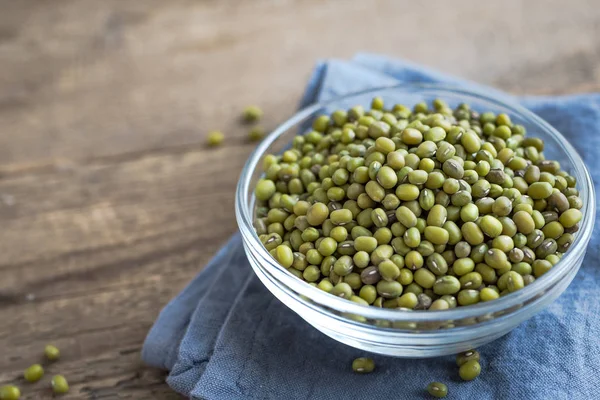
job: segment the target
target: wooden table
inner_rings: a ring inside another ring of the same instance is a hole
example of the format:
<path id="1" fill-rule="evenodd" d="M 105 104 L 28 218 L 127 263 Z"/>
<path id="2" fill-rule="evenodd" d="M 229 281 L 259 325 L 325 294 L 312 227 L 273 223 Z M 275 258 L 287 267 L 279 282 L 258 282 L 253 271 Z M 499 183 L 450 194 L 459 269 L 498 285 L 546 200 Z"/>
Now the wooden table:
<path id="1" fill-rule="evenodd" d="M 314 1 L 58 0 L 52 1 L 0 0 L 0 271 L 0 309 L 2 325 L 0 332 L 0 384 L 18 382 L 26 399 L 52 398 L 46 382 L 28 386 L 18 380 L 24 368 L 39 360 L 45 344 L 51 342 L 63 349 L 64 359 L 48 368 L 48 374 L 61 372 L 70 380 L 71 392 L 64 399 L 179 399 L 164 383 L 164 373 L 143 367 L 140 358 L 141 343 L 158 312 L 202 267 L 236 228 L 233 211 L 234 188 L 243 162 L 253 147 L 246 139 L 246 131 L 234 117 L 245 104 L 259 103 L 266 112 L 264 127 L 271 128 L 292 114 L 315 60 L 330 57 L 348 58 L 358 50 L 387 53 L 517 93 L 549 94 L 600 90 L 600 9 L 594 1 L 565 2 L 558 0 L 483 2 L 458 0 L 425 5 L 415 1 Z M 203 143 L 209 129 L 222 129 L 228 137 L 222 147 L 209 151 Z"/>

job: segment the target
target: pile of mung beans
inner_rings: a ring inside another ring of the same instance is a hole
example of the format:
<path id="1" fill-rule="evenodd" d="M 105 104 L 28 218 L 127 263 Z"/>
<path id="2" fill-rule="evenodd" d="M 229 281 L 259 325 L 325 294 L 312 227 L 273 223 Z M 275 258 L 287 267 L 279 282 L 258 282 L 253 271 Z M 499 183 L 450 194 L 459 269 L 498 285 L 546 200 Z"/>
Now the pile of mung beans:
<path id="1" fill-rule="evenodd" d="M 255 187 L 256 205 L 254 226 L 262 243 L 274 258 L 293 275 L 327 292 L 363 305 L 414 310 L 441 310 L 490 301 L 527 286 L 552 268 L 573 243 L 582 215 L 582 204 L 574 178 L 560 168 L 560 162 L 544 159 L 544 141 L 535 137 L 528 137 L 524 126 L 513 123 L 509 115 L 489 112 L 478 113 L 463 103 L 452 109 L 438 98 L 432 104 L 418 103 L 412 108 L 397 104 L 387 108 L 381 98 L 374 98 L 369 110 L 359 106 L 314 118 L 311 130 L 294 138 L 291 147 L 282 153 L 265 155 L 263 163 L 264 174 Z"/>

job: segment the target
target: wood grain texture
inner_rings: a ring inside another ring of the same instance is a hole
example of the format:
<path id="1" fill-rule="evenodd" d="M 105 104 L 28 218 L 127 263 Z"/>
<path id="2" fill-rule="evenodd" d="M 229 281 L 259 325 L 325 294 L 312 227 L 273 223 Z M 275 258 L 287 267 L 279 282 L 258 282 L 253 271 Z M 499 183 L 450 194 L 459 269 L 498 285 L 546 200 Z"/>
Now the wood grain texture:
<path id="1" fill-rule="evenodd" d="M 45 384 L 24 385 L 19 377 L 25 367 L 39 360 L 44 345 L 51 341 L 63 349 L 64 359 L 48 367 L 48 374 L 60 372 L 68 376 L 72 390 L 64 399 L 178 399 L 163 382 L 165 374 L 143 367 L 138 356 L 143 338 L 159 311 L 202 267 L 236 228 L 233 212 L 233 196 L 240 169 L 253 146 L 245 140 L 246 130 L 234 117 L 244 105 L 259 103 L 267 113 L 263 123 L 269 129 L 292 114 L 315 60 L 331 57 L 347 58 L 358 51 L 379 52 L 417 62 L 516 93 L 555 94 L 600 90 L 600 9 L 595 1 L 577 0 L 568 5 L 558 0 L 484 2 L 460 0 L 450 2 L 281 0 L 277 1 L 107 0 L 56 0 L 52 2 L 0 0 L 0 226 L 0 272 L 0 311 L 4 326 L 0 331 L 0 384 L 19 382 L 25 399 L 52 398 Z M 208 151 L 203 143 L 209 129 L 221 129 L 228 135 L 224 147 Z"/>

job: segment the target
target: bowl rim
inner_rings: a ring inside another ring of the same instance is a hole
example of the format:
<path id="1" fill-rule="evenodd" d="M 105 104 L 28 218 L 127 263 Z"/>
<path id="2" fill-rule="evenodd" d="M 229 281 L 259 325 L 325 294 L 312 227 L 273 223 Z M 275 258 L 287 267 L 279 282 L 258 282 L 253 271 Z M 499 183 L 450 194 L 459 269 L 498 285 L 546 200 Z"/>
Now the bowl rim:
<path id="1" fill-rule="evenodd" d="M 249 249 L 257 252 L 257 258 L 267 264 L 266 271 L 297 294 L 302 295 L 320 304 L 341 312 L 356 314 L 367 318 L 400 321 L 442 321 L 469 318 L 496 313 L 522 304 L 532 297 L 550 287 L 571 268 L 575 265 L 577 259 L 586 249 L 592 234 L 596 211 L 595 191 L 591 176 L 583 160 L 574 147 L 554 127 L 531 111 L 518 104 L 506 102 L 477 90 L 465 89 L 458 86 L 417 82 L 386 85 L 347 94 L 303 108 L 272 131 L 253 151 L 246 162 L 241 172 L 236 191 L 235 208 L 236 218 L 241 234 Z M 520 290 L 509 294 L 493 301 L 446 310 L 422 311 L 409 311 L 379 308 L 361 305 L 325 292 L 292 275 L 274 260 L 261 243 L 253 227 L 252 217 L 255 199 L 253 194 L 248 205 L 249 186 L 256 167 L 270 145 L 282 135 L 322 108 L 359 96 L 372 95 L 379 95 L 392 90 L 399 90 L 416 94 L 426 91 L 437 91 L 442 98 L 444 94 L 463 96 L 503 108 L 535 125 L 539 130 L 544 131 L 562 144 L 572 165 L 577 174 L 585 178 L 583 182 L 578 181 L 579 189 L 584 201 L 584 211 L 579 233 L 569 250 L 553 268 L 531 284 Z"/>

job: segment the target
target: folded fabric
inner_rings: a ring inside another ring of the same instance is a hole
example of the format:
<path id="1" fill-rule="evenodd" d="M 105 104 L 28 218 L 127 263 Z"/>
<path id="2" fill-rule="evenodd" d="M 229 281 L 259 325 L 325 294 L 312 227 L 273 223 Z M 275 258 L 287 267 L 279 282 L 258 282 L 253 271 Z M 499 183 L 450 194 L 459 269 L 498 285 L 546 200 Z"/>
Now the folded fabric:
<path id="1" fill-rule="evenodd" d="M 482 355 L 482 374 L 472 382 L 460 382 L 453 357 L 413 360 L 371 355 L 378 367 L 370 375 L 357 375 L 351 371 L 351 360 L 366 353 L 344 345 L 318 332 L 271 295 L 254 275 L 246 259 L 239 235 L 235 235 L 182 293 L 167 305 L 150 331 L 143 348 L 142 356 L 146 364 L 171 371 L 166 382 L 175 390 L 194 399 L 411 399 L 428 398 L 424 388 L 433 380 L 447 383 L 451 399 L 599 399 L 597 378 L 600 374 L 600 305 L 599 236 L 592 239 L 582 268 L 566 292 L 546 310 L 532 318 L 507 335 L 479 349 Z M 409 63 L 372 54 L 359 54 L 351 61 L 331 60 L 317 64 L 301 102 L 302 106 L 365 89 L 401 82 L 442 82 L 485 91 L 491 95 L 519 102 L 552 124 L 576 147 L 594 175 L 599 171 L 600 141 L 600 94 L 548 97 L 516 97 Z"/>

